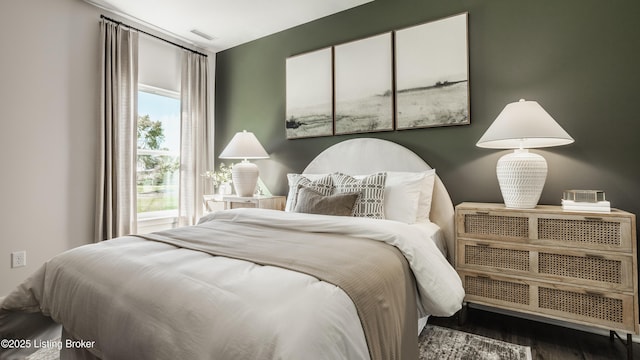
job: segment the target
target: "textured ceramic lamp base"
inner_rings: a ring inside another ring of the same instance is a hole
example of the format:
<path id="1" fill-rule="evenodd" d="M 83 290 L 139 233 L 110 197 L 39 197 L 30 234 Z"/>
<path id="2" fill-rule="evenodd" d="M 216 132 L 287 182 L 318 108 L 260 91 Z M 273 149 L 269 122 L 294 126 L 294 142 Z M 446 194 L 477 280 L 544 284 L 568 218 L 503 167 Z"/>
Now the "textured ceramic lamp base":
<path id="1" fill-rule="evenodd" d="M 503 156 L 498 160 L 497 167 L 497 176 L 506 208 L 520 208 L 524 209 L 535 208 L 538 202 L 545 183 L 547 172 L 547 164 L 544 158 L 540 155 L 528 152 L 526 149 L 518 149 L 513 152 Z"/>
<path id="2" fill-rule="evenodd" d="M 254 196 L 255 191 L 259 174 L 259 171 L 257 165 L 246 161 L 233 165 L 232 174 L 232 181 L 237 195 L 241 197 L 250 197 Z"/>

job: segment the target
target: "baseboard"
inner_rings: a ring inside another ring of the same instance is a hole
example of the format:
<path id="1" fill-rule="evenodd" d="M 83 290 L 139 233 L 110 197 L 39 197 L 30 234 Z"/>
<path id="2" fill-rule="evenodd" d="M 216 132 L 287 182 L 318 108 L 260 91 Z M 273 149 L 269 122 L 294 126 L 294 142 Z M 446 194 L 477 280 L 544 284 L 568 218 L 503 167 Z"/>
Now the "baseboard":
<path id="1" fill-rule="evenodd" d="M 597 334 L 609 337 L 609 331 L 603 329 L 592 327 L 582 325 L 544 317 L 513 311 L 501 309 L 479 304 L 469 303 L 468 307 L 478 309 L 501 314 L 549 324 L 552 325 L 560 326 L 572 329 Z M 638 335 L 632 334 L 632 341 L 640 344 L 640 336 Z"/>

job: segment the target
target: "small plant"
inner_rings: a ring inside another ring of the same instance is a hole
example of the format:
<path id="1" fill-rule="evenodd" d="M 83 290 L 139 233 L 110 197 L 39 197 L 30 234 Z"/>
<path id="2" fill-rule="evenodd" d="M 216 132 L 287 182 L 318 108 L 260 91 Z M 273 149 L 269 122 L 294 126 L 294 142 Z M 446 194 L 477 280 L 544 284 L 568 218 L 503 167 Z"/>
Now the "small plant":
<path id="1" fill-rule="evenodd" d="M 232 169 L 233 165 L 228 166 L 224 163 L 220 163 L 218 171 L 208 171 L 201 175 L 211 180 L 213 185 L 217 187 L 222 184 L 232 184 Z"/>

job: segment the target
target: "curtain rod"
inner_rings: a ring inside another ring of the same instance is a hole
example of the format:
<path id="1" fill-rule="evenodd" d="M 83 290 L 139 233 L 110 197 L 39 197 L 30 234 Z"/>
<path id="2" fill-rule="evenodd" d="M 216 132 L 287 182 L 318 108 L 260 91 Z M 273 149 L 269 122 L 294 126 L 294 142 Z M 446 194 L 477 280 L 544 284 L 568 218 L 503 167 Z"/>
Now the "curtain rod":
<path id="1" fill-rule="evenodd" d="M 119 21 L 110 18 L 103 15 L 100 15 L 101 18 L 117 24 L 122 25 L 137 31 L 144 34 L 165 42 L 178 47 L 192 52 L 205 57 L 208 57 L 208 55 L 192 49 L 186 47 L 163 38 L 147 32 L 134 27 Z"/>

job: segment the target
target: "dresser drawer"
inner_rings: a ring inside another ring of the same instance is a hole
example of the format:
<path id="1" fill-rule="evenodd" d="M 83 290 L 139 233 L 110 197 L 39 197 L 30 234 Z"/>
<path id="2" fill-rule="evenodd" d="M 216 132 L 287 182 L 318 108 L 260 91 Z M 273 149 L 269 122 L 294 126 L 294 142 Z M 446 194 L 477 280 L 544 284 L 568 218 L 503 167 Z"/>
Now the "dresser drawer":
<path id="1" fill-rule="evenodd" d="M 497 275 L 489 275 L 464 271 L 459 271 L 466 293 L 465 301 L 493 306 L 497 306 L 579 323 L 598 326 L 607 329 L 612 329 L 635 332 L 634 315 L 634 296 L 629 294 L 612 293 L 595 291 L 579 287 L 565 286 L 536 281 L 526 281 L 516 278 Z"/>
<path id="2" fill-rule="evenodd" d="M 559 288 L 539 285 L 536 289 L 537 293 L 538 307 L 540 312 L 566 319 L 586 323 L 595 323 L 607 328 L 616 329 L 616 328 L 635 333 L 633 295 L 594 292 L 589 290 L 566 288 Z"/>
<path id="3" fill-rule="evenodd" d="M 458 271 L 466 293 L 465 301 L 490 305 L 501 305 L 506 308 L 515 309 L 529 310 L 533 308 L 532 294 L 531 285 L 527 282 L 516 279 L 464 271 Z"/>
<path id="4" fill-rule="evenodd" d="M 565 251 L 561 253 L 546 251 L 539 251 L 537 254 L 537 270 L 539 275 L 543 278 L 558 279 L 564 282 L 571 282 L 583 285 L 590 285 L 600 287 L 606 289 L 613 289 L 623 291 L 633 292 L 634 288 L 633 263 L 633 256 L 593 254 L 581 252 Z"/>
<path id="5" fill-rule="evenodd" d="M 570 247 L 584 249 L 630 252 L 633 247 L 633 227 L 632 220 L 627 216 L 617 216 L 615 211 L 610 214 L 594 215 L 586 215 L 561 211 L 547 212 L 533 210 L 527 213 L 505 209 L 503 210 L 460 210 L 457 219 L 457 236 L 466 238 L 507 241 L 511 242 L 550 245 L 548 246 Z"/>
<path id="6" fill-rule="evenodd" d="M 251 208 L 256 208 L 278 210 L 284 210 L 286 202 L 286 197 L 282 196 L 262 196 L 246 197 L 230 196 L 226 196 L 222 199 L 226 202 L 226 209 Z"/>
<path id="7" fill-rule="evenodd" d="M 630 219 L 611 216 L 590 216 L 572 215 L 552 216 L 541 216 L 536 218 L 536 235 L 532 242 L 557 246 L 572 247 L 577 247 L 585 249 L 619 251 L 628 252 L 632 250 L 631 236 L 632 232 Z"/>
<path id="8" fill-rule="evenodd" d="M 614 253 L 590 253 L 585 251 L 569 250 L 562 250 L 533 246 L 514 245 L 510 247 L 509 243 L 467 240 L 459 240 L 459 245 L 457 250 L 458 268 L 462 269 L 479 270 L 485 272 L 517 274 L 531 278 L 552 281 L 560 281 L 573 284 L 593 286 L 598 288 L 632 292 L 634 288 L 633 279 L 633 260 L 632 256 Z"/>
<path id="9" fill-rule="evenodd" d="M 469 237 L 477 239 L 499 239 L 518 242 L 527 242 L 531 235 L 530 228 L 530 220 L 528 216 L 487 211 L 460 211 L 457 220 L 457 228 L 458 236 L 463 237 Z"/>
<path id="10" fill-rule="evenodd" d="M 522 247 L 522 245 L 514 246 L 510 246 L 505 243 L 495 243 L 483 241 L 463 240 L 459 240 L 457 250 L 458 268 L 473 268 L 480 269 L 484 271 L 493 271 L 518 272 L 524 274 L 528 274 L 532 272 L 532 252 Z"/>
<path id="11" fill-rule="evenodd" d="M 228 204 L 228 209 L 247 208 L 255 208 L 257 207 L 257 203 L 252 201 L 241 201 L 243 202 L 237 201 L 229 201 Z"/>

